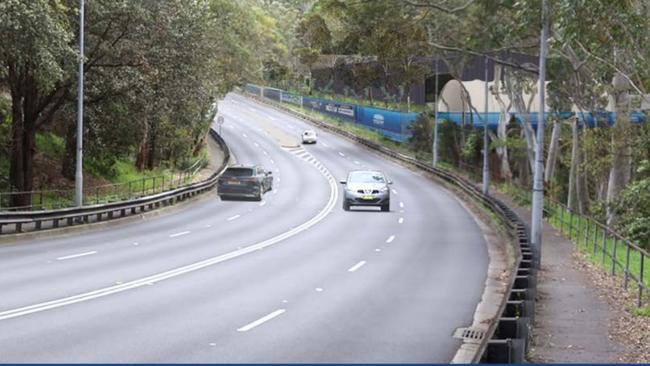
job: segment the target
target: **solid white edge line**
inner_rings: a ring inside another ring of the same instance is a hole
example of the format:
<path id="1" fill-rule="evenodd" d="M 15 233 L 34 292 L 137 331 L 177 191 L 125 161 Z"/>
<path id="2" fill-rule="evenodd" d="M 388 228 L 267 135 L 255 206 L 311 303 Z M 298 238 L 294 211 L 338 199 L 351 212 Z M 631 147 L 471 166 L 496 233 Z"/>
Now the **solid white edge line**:
<path id="1" fill-rule="evenodd" d="M 60 261 L 75 258 L 91 255 L 95 254 L 98 252 L 96 251 L 91 251 L 87 252 L 76 254 L 65 256 L 59 257 L 55 259 Z"/>
<path id="2" fill-rule="evenodd" d="M 242 215 L 237 214 L 237 215 L 232 216 L 228 218 L 227 217 L 227 221 L 231 221 L 236 219 L 240 217 Z"/>
<path id="3" fill-rule="evenodd" d="M 245 255 L 276 244 L 299 233 L 308 229 L 324 219 L 333 209 L 338 199 L 339 193 L 338 183 L 328 170 L 324 175 L 330 185 L 330 196 L 328 202 L 317 214 L 307 221 L 290 230 L 263 241 L 223 254 L 190 264 L 117 285 L 110 286 L 79 294 L 22 307 L 0 311 L 0 320 L 5 320 L 64 306 L 94 299 L 152 284 L 198 270 Z"/>
<path id="4" fill-rule="evenodd" d="M 386 243 L 390 243 L 395 239 L 395 235 L 391 235 L 386 241 Z"/>
<path id="5" fill-rule="evenodd" d="M 254 328 L 264 323 L 269 321 L 278 316 L 282 314 L 287 311 L 284 309 L 279 309 L 275 311 L 246 325 L 237 329 L 237 331 L 241 332 L 245 332 Z"/>
<path id="6" fill-rule="evenodd" d="M 352 267 L 347 270 L 350 272 L 354 272 L 358 270 L 360 268 L 366 264 L 366 261 L 360 261 Z"/>
<path id="7" fill-rule="evenodd" d="M 181 232 L 172 234 L 169 235 L 169 238 L 173 238 L 189 234 L 190 233 L 192 232 L 190 231 L 185 231 Z"/>

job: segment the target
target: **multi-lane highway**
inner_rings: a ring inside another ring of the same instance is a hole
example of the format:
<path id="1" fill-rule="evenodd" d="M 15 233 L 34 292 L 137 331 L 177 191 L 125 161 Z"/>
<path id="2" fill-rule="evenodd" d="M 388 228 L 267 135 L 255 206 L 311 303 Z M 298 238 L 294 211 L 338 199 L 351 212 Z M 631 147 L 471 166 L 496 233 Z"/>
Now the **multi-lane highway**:
<path id="1" fill-rule="evenodd" d="M 488 265 L 486 244 L 477 223 L 452 194 L 425 177 L 335 135 L 320 130 L 316 145 L 292 147 L 286 141 L 312 126 L 283 113 L 232 94 L 220 104 L 220 113 L 225 117 L 222 133 L 237 162 L 260 164 L 274 173 L 274 189 L 260 201 L 220 201 L 215 194 L 164 214 L 81 232 L 0 243 L 0 362 L 449 362 L 461 343 L 451 335 L 457 327 L 469 326 L 483 290 Z M 381 169 L 393 181 L 390 212 L 371 210 L 342 211 L 340 183 L 351 169 Z"/>

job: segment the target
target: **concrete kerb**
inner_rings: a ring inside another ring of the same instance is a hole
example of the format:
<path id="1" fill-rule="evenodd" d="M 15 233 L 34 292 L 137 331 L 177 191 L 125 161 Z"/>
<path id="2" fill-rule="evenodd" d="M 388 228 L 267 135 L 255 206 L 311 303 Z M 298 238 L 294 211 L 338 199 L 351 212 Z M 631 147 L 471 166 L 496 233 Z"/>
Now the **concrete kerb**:
<path id="1" fill-rule="evenodd" d="M 382 150 L 377 151 L 373 149 L 366 143 L 360 144 L 369 151 L 380 155 L 409 168 L 413 171 L 426 175 L 450 190 L 473 217 L 483 232 L 487 245 L 489 261 L 484 291 L 475 311 L 473 321 L 470 328 L 490 334 L 498 322 L 504 311 L 508 295 L 508 289 L 512 287 L 517 273 L 516 262 L 520 257 L 519 248 L 511 238 L 504 240 L 504 237 L 510 237 L 501 230 L 493 230 L 487 222 L 495 222 L 491 217 L 486 220 L 486 212 L 474 198 L 469 197 L 457 187 L 432 173 L 424 172 L 416 166 L 397 157 L 407 158 L 398 153 L 392 154 L 385 154 Z M 478 363 L 486 347 L 487 340 L 477 340 L 465 338 L 452 360 L 453 363 Z M 342 131 L 321 121 L 316 121 L 311 117 L 299 113 L 262 98 L 239 93 L 243 96 L 268 106 L 285 111 L 307 122 L 326 129 L 351 140 L 356 143 L 360 142 L 358 137 L 346 131 Z M 480 342 L 485 342 L 482 347 Z"/>

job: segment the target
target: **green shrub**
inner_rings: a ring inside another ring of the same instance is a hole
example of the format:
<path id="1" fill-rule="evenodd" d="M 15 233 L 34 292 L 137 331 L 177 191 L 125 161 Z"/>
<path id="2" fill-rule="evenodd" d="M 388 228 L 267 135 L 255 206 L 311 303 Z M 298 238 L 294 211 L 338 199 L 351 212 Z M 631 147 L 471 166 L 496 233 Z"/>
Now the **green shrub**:
<path id="1" fill-rule="evenodd" d="M 65 153 L 65 140 L 61 137 L 50 132 L 45 133 L 40 133 L 36 135 L 36 149 L 43 154 L 48 157 L 55 159 L 62 159 Z"/>

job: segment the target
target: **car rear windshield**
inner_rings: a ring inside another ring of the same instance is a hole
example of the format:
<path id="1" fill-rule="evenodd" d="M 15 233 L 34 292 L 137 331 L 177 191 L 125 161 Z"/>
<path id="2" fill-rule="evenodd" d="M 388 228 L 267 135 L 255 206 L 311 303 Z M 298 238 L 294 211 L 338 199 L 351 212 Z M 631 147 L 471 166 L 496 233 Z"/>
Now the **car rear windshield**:
<path id="1" fill-rule="evenodd" d="M 306 131 L 302 134 L 307 135 L 315 135 L 315 132 L 311 131 Z"/>
<path id="2" fill-rule="evenodd" d="M 251 168 L 228 168 L 223 174 L 223 176 L 232 177 L 241 177 L 252 176 L 253 174 L 253 169 Z"/>
<path id="3" fill-rule="evenodd" d="M 384 177 L 381 173 L 375 172 L 367 172 L 354 172 L 350 173 L 349 182 L 358 183 L 385 183 Z"/>

